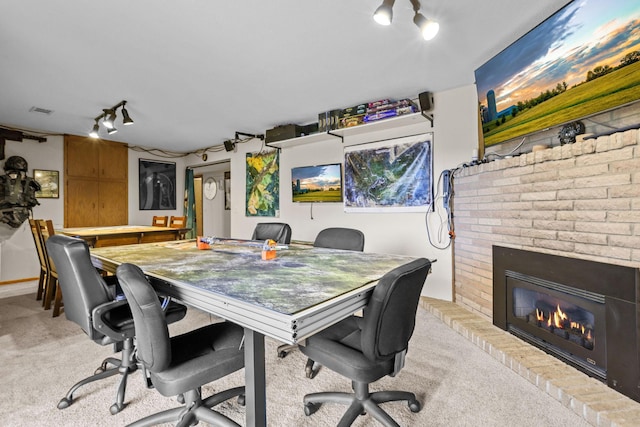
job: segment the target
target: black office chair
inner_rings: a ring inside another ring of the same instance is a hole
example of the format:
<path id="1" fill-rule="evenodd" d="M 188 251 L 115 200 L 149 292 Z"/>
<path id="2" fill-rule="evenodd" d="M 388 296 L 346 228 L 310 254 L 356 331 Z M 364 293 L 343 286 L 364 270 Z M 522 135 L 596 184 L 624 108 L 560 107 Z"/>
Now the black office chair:
<path id="1" fill-rule="evenodd" d="M 408 344 L 414 330 L 416 313 L 421 291 L 431 266 L 430 260 L 421 258 L 394 269 L 384 275 L 374 289 L 362 317 L 352 316 L 310 337 L 300 349 L 304 354 L 328 368 L 352 380 L 353 393 L 326 392 L 309 394 L 304 397 L 304 410 L 307 417 L 317 411 L 322 403 L 329 402 L 350 405 L 338 425 L 342 427 L 351 425 L 360 414 L 368 413 L 386 427 L 395 427 L 399 425 L 377 404 L 391 401 L 406 400 L 411 411 L 420 412 L 421 406 L 414 393 L 401 391 L 383 391 L 370 393 L 369 384 L 386 376 L 395 376 L 403 366 Z"/>
<path id="2" fill-rule="evenodd" d="M 365 236 L 360 230 L 349 228 L 334 227 L 332 228 L 327 228 L 319 232 L 314 242 L 314 247 L 330 248 L 335 249 L 358 251 L 363 252 L 365 241 Z"/>
<path id="3" fill-rule="evenodd" d="M 57 406 L 61 410 L 73 404 L 73 395 L 78 388 L 92 382 L 121 373 L 122 377 L 118 388 L 116 401 L 110 408 L 111 414 L 116 414 L 124 408 L 124 398 L 128 375 L 138 368 L 134 358 L 134 346 L 133 339 L 135 332 L 131 311 L 125 299 L 117 297 L 115 276 L 109 276 L 109 285 L 91 263 L 88 245 L 84 240 L 62 235 L 52 235 L 47 239 L 46 248 L 57 269 L 64 305 L 64 313 L 67 319 L 78 324 L 91 340 L 101 345 L 114 344 L 114 352 L 122 351 L 122 360 L 112 357 L 107 357 L 93 375 L 76 383 L 60 401 Z M 164 314 L 169 322 L 174 322 L 183 318 L 186 313 L 186 306 L 174 302 L 167 304 Z"/>
<path id="4" fill-rule="evenodd" d="M 244 368 L 244 351 L 242 347 L 244 333 L 243 328 L 230 322 L 210 324 L 181 335 L 170 337 L 167 325 L 156 293 L 139 268 L 131 264 L 123 264 L 116 269 L 116 274 L 131 307 L 136 330 L 137 358 L 149 373 L 152 384 L 163 396 L 183 395 L 185 406 L 166 410 L 149 416 L 129 425 L 137 427 L 147 426 L 176 421 L 178 426 L 191 426 L 203 420 L 216 426 L 238 426 L 238 424 L 212 409 L 212 407 L 238 395 L 240 403 L 244 403 L 244 387 L 238 387 L 218 393 L 203 400 L 201 396 L 201 386 Z"/>
<path id="5" fill-rule="evenodd" d="M 255 228 L 251 240 L 264 240 L 271 239 L 281 244 L 289 244 L 291 241 L 291 233 L 292 235 L 291 227 L 285 223 L 258 223 Z"/>
<path id="6" fill-rule="evenodd" d="M 360 230 L 349 228 L 333 227 L 321 230 L 318 234 L 314 242 L 314 247 L 359 251 L 362 252 L 364 248 L 365 238 L 364 234 Z M 313 379 L 319 370 L 313 360 L 308 359 L 305 367 L 305 371 L 307 378 Z M 282 344 L 277 349 L 278 357 L 283 358 L 292 350 L 298 347 L 294 344 Z"/>

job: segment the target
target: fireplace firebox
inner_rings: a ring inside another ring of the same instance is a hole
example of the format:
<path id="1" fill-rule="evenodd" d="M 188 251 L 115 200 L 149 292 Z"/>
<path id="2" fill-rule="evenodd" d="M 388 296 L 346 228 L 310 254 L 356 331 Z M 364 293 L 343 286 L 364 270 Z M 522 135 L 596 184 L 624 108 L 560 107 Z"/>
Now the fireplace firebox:
<path id="1" fill-rule="evenodd" d="M 536 346 L 595 378 L 599 379 L 618 391 L 640 402 L 640 324 L 639 299 L 640 269 L 497 246 L 493 246 L 493 324 Z"/>

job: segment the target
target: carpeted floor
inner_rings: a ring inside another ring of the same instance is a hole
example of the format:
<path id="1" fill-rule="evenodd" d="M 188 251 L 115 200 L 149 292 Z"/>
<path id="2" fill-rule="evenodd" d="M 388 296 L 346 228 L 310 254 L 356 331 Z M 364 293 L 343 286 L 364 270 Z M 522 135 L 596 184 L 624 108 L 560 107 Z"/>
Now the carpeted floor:
<path id="1" fill-rule="evenodd" d="M 175 399 L 162 397 L 157 392 L 144 388 L 140 371 L 130 377 L 126 395 L 127 408 L 115 416 L 110 415 L 109 407 L 114 401 L 118 376 L 83 387 L 77 392 L 74 404 L 63 411 L 55 406 L 75 382 L 93 373 L 103 358 L 110 355 L 112 347 L 102 347 L 91 342 L 77 326 L 63 317 L 52 318 L 50 311 L 44 312 L 33 294 L 0 298 L 0 426 L 123 426 L 153 412 L 177 406 Z M 386 378 L 372 385 L 372 389 L 402 389 L 415 392 L 423 404 L 422 412 L 412 414 L 405 403 L 390 403 L 382 405 L 402 426 L 587 426 L 586 421 L 495 360 L 420 307 L 415 332 L 411 342 L 405 368 L 396 378 Z M 305 393 L 327 390 L 351 391 L 349 381 L 324 368 L 313 381 L 304 377 L 305 358 L 296 350 L 282 360 L 276 356 L 277 342 L 267 339 L 266 345 L 268 417 L 268 426 L 335 426 L 346 408 L 336 405 L 325 405 L 311 417 L 304 416 L 302 399 Z M 186 319 L 171 326 L 172 334 L 190 330 L 213 320 L 205 313 L 190 309 Z M 207 386 L 203 390 L 205 397 L 215 391 L 243 384 L 244 370 Z M 244 426 L 244 409 L 233 400 L 217 408 Z M 359 418 L 353 426 L 378 426 L 375 421 L 365 415 Z"/>

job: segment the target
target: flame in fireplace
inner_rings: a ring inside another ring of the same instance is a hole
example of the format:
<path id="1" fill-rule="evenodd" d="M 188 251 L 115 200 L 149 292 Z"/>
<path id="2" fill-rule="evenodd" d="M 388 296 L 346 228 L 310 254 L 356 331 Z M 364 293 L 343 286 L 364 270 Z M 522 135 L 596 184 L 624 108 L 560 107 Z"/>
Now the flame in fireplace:
<path id="1" fill-rule="evenodd" d="M 582 345 L 588 348 L 592 348 L 593 344 L 592 329 L 580 323 L 570 319 L 566 312 L 563 311 L 558 303 L 555 311 L 551 311 L 547 313 L 537 308 L 535 310 L 535 316 L 539 326 L 546 325 L 546 328 L 551 331 L 556 330 L 564 330 L 568 334 L 579 334 L 587 344 Z"/>

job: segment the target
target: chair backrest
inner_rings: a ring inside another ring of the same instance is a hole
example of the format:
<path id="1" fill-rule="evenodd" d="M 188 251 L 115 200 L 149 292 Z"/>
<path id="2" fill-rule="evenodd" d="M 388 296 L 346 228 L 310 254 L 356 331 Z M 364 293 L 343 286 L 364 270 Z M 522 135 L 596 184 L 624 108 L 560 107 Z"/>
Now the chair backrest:
<path id="1" fill-rule="evenodd" d="M 252 240 L 264 240 L 271 239 L 281 244 L 289 244 L 291 241 L 291 227 L 285 223 L 258 223 L 255 228 L 252 236 Z"/>
<path id="2" fill-rule="evenodd" d="M 52 236 L 56 234 L 54 229 L 52 220 L 46 220 L 40 219 L 36 221 L 39 227 L 42 238 L 43 244 L 43 250 L 45 255 L 48 259 L 49 272 L 55 276 L 57 276 L 57 269 L 55 264 L 47 250 L 46 245 L 47 240 Z"/>
<path id="3" fill-rule="evenodd" d="M 141 361 L 150 372 L 156 373 L 165 370 L 171 362 L 171 352 L 170 337 L 165 316 L 156 293 L 139 267 L 126 263 L 117 267 L 116 274 L 129 304 L 133 316 L 136 333 L 137 358 Z"/>
<path id="4" fill-rule="evenodd" d="M 319 232 L 314 242 L 314 247 L 319 247 L 357 251 L 363 251 L 365 238 L 363 233 L 359 230 L 350 228 L 345 228 L 336 227 L 325 229 Z"/>
<path id="5" fill-rule="evenodd" d="M 153 216 L 152 225 L 153 226 L 167 227 L 169 219 L 168 216 Z"/>
<path id="6" fill-rule="evenodd" d="M 38 220 L 29 219 L 30 228 L 33 236 L 41 268 L 46 271 L 50 270 L 49 269 L 49 258 L 47 255 L 46 249 L 44 246 L 44 242 L 42 234 Z"/>
<path id="7" fill-rule="evenodd" d="M 187 220 L 186 216 L 171 216 L 169 222 L 169 227 L 174 228 L 186 228 Z"/>
<path id="8" fill-rule="evenodd" d="M 363 323 L 361 341 L 363 352 L 366 357 L 373 361 L 387 360 L 406 349 L 414 330 L 416 314 L 422 288 L 431 267 L 431 262 L 423 257 L 389 271 L 381 278 L 375 288 L 363 313 Z"/>
<path id="9" fill-rule="evenodd" d="M 78 324 L 91 339 L 96 340 L 103 338 L 103 334 L 93 328 L 92 321 L 92 311 L 97 306 L 113 300 L 106 284 L 91 262 L 88 244 L 82 239 L 61 235 L 51 235 L 46 242 L 48 252 L 56 267 L 65 307 L 64 312 L 67 319 Z"/>

